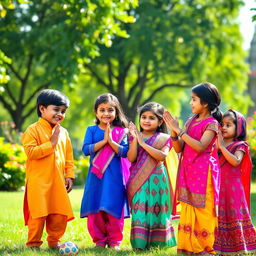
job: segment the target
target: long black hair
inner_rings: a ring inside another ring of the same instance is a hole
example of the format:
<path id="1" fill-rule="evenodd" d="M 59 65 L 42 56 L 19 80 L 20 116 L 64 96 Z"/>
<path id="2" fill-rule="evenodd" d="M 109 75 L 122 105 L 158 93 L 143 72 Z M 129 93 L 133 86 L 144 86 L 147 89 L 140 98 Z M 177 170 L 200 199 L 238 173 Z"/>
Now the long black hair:
<path id="1" fill-rule="evenodd" d="M 41 117 L 41 113 L 40 109 L 39 109 L 41 105 L 45 107 L 49 106 L 50 105 L 62 106 L 63 105 L 67 108 L 69 107 L 70 103 L 70 102 L 67 96 L 60 92 L 60 91 L 52 89 L 46 89 L 41 91 L 37 98 L 37 111 L 38 117 Z"/>
<path id="2" fill-rule="evenodd" d="M 128 127 L 128 122 L 120 103 L 117 98 L 117 97 L 110 93 L 104 93 L 106 94 L 99 95 L 96 99 L 94 105 L 94 111 L 96 114 L 99 105 L 103 103 L 111 103 L 115 109 L 116 111 L 116 116 L 112 124 L 115 126 Z M 96 117 L 95 123 L 98 125 L 100 122 L 98 118 Z"/>
<path id="3" fill-rule="evenodd" d="M 221 98 L 218 90 L 216 86 L 208 82 L 204 82 L 197 85 L 192 88 L 192 92 L 196 94 L 200 99 L 201 104 L 208 104 L 208 108 L 211 113 L 212 116 L 220 123 L 221 123 L 222 117 L 222 113 L 219 108 L 220 102 L 221 102 Z"/>
<path id="4" fill-rule="evenodd" d="M 140 119 L 141 117 L 141 115 L 145 112 L 149 111 L 153 113 L 158 119 L 159 121 L 163 120 L 164 108 L 161 104 L 154 102 L 150 102 L 138 108 L 139 116 Z M 159 132 L 168 133 L 167 131 L 167 127 L 165 123 L 166 122 L 162 122 L 162 124 L 157 128 L 156 132 Z M 140 131 L 143 131 L 142 127 L 140 125 Z"/>

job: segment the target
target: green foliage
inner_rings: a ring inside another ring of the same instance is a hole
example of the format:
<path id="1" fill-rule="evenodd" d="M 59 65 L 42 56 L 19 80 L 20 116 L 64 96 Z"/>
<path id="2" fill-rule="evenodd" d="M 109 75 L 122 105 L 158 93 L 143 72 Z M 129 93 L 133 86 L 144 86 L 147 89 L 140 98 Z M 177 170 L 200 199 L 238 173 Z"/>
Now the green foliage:
<path id="1" fill-rule="evenodd" d="M 248 135 L 248 142 L 250 147 L 252 160 L 253 164 L 253 171 L 252 176 L 255 181 L 256 179 L 256 112 L 250 117 L 248 117 L 248 129 L 247 127 Z"/>
<path id="2" fill-rule="evenodd" d="M 7 9 L 14 9 L 15 6 L 14 5 L 12 0 L 1 0 L 0 3 L 0 18 L 4 18 L 6 16 L 7 12 L 6 8 Z"/>
<path id="3" fill-rule="evenodd" d="M 7 67 L 6 63 L 11 63 L 11 61 L 0 49 L 0 85 L 8 82 L 10 79 L 9 75 L 7 75 L 6 70 L 7 72 Z M 0 93 L 4 91 L 4 88 L 0 86 Z"/>
<path id="4" fill-rule="evenodd" d="M 252 21 L 256 21 L 256 15 L 254 13 L 253 17 L 252 15 Z M 256 9 L 256 8 L 251 8 L 251 11 L 255 11 L 253 12 L 255 13 Z"/>
<path id="5" fill-rule="evenodd" d="M 5 88 L 1 87 L 1 84 L 4 84 L 8 82 L 10 78 L 7 74 L 6 71 L 7 66 L 6 63 L 10 63 L 12 61 L 6 56 L 5 55 L 0 48 L 0 94 L 4 89 Z M 12 0 L 4 0 L 0 1 L 0 19 L 5 17 L 7 13 L 7 10 L 5 9 L 12 9 L 14 8 L 14 4 L 13 4 Z"/>
<path id="6" fill-rule="evenodd" d="M 26 156 L 21 145 L 16 144 L 4 143 L 4 138 L 0 137 L 0 190 L 17 190 L 24 186 L 25 180 L 25 166 Z"/>
<path id="7" fill-rule="evenodd" d="M 82 155 L 78 160 L 74 160 L 75 168 L 75 176 L 74 185 L 84 185 L 85 183 L 88 172 L 89 166 L 89 159 L 88 157 L 84 158 Z"/>
<path id="8" fill-rule="evenodd" d="M 248 67 L 245 61 L 245 53 L 242 48 L 242 38 L 238 24 L 238 17 L 239 9 L 242 4 L 242 0 L 218 0 L 214 1 L 208 0 L 186 0 L 182 1 L 152 0 L 141 0 L 139 7 L 134 10 L 136 21 L 133 25 L 125 24 L 124 27 L 130 36 L 128 39 L 116 38 L 111 48 L 102 47 L 101 56 L 90 63 L 84 65 L 86 70 L 97 84 L 117 95 L 128 115 L 133 121 L 136 107 L 148 101 L 155 100 L 168 105 L 173 109 L 172 102 L 176 104 L 185 95 L 181 91 L 202 81 L 209 81 L 217 85 L 221 92 L 223 98 L 227 104 L 237 108 L 245 114 L 249 103 L 249 96 L 245 94 L 248 71 Z"/>
<path id="9" fill-rule="evenodd" d="M 97 1 L 85 0 L 81 1 L 69 0 L 58 0 L 42 1 L 36 0 L 21 4 L 16 4 L 15 9 L 8 11 L 4 19 L 0 20 L 0 41 L 1 49 L 5 55 L 12 59 L 12 63 L 7 63 L 3 60 L 8 70 L 11 80 L 7 83 L 3 84 L 2 88 L 4 89 L 0 96 L 0 101 L 9 113 L 17 128 L 21 130 L 23 124 L 28 117 L 33 113 L 35 106 L 35 98 L 40 90 L 51 87 L 61 89 L 64 84 L 72 86 L 71 82 L 74 82 L 76 75 L 79 71 L 81 62 L 88 62 L 93 58 L 100 54 L 98 45 L 102 44 L 108 47 L 112 44 L 112 40 L 117 36 L 129 37 L 122 27 L 122 22 L 133 22 L 134 18 L 129 13 L 130 8 L 137 6 L 139 0 L 126 0 L 122 1 L 116 0 Z"/>

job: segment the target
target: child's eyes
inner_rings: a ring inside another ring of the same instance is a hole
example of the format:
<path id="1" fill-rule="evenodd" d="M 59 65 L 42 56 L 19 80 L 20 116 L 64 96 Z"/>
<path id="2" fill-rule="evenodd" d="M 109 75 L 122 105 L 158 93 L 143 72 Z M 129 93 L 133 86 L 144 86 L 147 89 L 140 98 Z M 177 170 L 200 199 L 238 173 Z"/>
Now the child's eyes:
<path id="1" fill-rule="evenodd" d="M 101 111 L 102 113 L 106 111 L 109 112 L 114 112 L 114 109 L 110 109 L 104 110 L 106 109 L 100 109 L 100 113 Z"/>

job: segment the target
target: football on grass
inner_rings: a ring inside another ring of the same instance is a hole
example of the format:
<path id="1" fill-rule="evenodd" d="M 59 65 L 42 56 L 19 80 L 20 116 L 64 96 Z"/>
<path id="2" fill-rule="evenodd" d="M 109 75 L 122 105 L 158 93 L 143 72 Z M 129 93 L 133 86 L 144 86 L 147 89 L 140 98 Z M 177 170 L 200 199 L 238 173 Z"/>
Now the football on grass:
<path id="1" fill-rule="evenodd" d="M 67 241 L 63 243 L 64 244 L 59 245 L 59 251 L 60 255 L 76 255 L 78 252 L 78 248 L 76 244 L 74 242 L 70 241 Z"/>

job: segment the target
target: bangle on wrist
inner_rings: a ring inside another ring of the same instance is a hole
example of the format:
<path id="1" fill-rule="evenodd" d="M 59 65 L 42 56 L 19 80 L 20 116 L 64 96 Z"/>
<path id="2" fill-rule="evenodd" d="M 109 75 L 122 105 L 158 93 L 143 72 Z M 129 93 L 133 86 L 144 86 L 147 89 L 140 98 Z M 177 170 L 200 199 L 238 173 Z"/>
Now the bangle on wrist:
<path id="1" fill-rule="evenodd" d="M 178 135 L 181 139 L 182 135 L 186 134 L 185 133 L 185 131 L 181 130 Z"/>
<path id="2" fill-rule="evenodd" d="M 171 140 L 173 141 L 177 141 L 178 140 L 178 136 L 177 135 L 175 136 L 171 136 Z"/>

